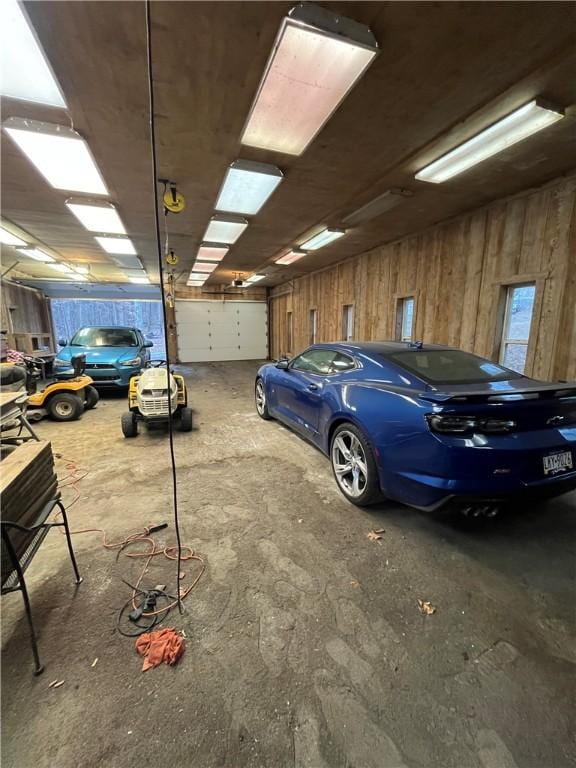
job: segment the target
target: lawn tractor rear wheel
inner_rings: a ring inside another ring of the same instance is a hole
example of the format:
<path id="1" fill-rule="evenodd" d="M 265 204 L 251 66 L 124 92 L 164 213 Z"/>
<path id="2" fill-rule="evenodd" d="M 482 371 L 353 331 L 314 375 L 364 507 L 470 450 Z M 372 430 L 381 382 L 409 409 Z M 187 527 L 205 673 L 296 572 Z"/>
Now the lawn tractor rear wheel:
<path id="1" fill-rule="evenodd" d="M 193 414 L 192 410 L 188 407 L 182 407 L 179 412 L 180 420 L 179 427 L 180 431 L 187 432 L 191 431 L 193 427 Z"/>
<path id="2" fill-rule="evenodd" d="M 138 420 L 136 416 L 131 410 L 122 414 L 121 420 L 121 424 L 122 430 L 124 437 L 129 438 L 137 436 L 138 432 Z"/>
<path id="3" fill-rule="evenodd" d="M 87 410 L 91 409 L 95 407 L 99 401 L 99 394 L 96 388 L 90 385 L 85 388 L 85 409 Z"/>
<path id="4" fill-rule="evenodd" d="M 51 397 L 47 406 L 50 415 L 53 420 L 66 422 L 79 419 L 84 411 L 84 404 L 82 400 L 79 396 L 69 392 L 61 392 L 55 394 Z"/>

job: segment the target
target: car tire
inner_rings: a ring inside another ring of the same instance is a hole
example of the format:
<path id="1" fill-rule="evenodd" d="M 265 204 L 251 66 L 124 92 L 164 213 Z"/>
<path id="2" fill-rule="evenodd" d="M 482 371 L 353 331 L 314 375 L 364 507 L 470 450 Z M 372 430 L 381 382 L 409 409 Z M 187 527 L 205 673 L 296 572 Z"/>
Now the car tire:
<path id="1" fill-rule="evenodd" d="M 265 386 L 264 382 L 261 378 L 257 378 L 255 385 L 255 404 L 258 415 L 265 420 L 269 420 L 272 418 L 269 412 L 267 404 Z"/>
<path id="2" fill-rule="evenodd" d="M 330 449 L 330 459 L 333 472 L 338 488 L 348 501 L 359 507 L 369 506 L 381 500 L 382 496 L 379 484 L 378 471 L 372 449 L 362 432 L 357 427 L 350 423 L 342 423 L 335 430 L 331 440 Z"/>
<path id="3" fill-rule="evenodd" d="M 191 408 L 187 407 L 182 407 L 179 412 L 179 430 L 183 432 L 188 432 L 192 431 L 193 427 L 193 413 Z"/>
<path id="4" fill-rule="evenodd" d="M 95 407 L 99 401 L 99 394 L 96 388 L 90 385 L 85 388 L 85 410 L 89 410 Z"/>
<path id="5" fill-rule="evenodd" d="M 48 402 L 47 409 L 51 418 L 56 421 L 65 422 L 79 419 L 84 411 L 84 402 L 79 396 L 69 392 L 60 392 L 53 395 Z"/>
<path id="6" fill-rule="evenodd" d="M 122 414 L 121 421 L 121 426 L 123 434 L 125 438 L 130 438 L 138 436 L 138 420 L 136 416 L 131 410 Z"/>

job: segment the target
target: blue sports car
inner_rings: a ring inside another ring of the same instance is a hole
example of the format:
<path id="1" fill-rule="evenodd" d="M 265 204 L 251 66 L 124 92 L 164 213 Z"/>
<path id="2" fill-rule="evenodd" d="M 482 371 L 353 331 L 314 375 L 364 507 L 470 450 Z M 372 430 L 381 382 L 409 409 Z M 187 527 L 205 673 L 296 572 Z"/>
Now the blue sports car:
<path id="1" fill-rule="evenodd" d="M 255 401 L 258 414 L 265 419 L 274 417 L 299 432 L 329 456 L 338 488 L 351 503 L 367 506 L 384 496 L 427 511 L 452 502 L 469 514 L 494 514 L 503 503 L 524 496 L 530 499 L 551 497 L 576 488 L 576 383 L 546 383 L 533 380 L 473 354 L 443 346 L 403 342 L 341 343 L 314 344 L 296 357 L 261 366 L 255 382 Z"/>

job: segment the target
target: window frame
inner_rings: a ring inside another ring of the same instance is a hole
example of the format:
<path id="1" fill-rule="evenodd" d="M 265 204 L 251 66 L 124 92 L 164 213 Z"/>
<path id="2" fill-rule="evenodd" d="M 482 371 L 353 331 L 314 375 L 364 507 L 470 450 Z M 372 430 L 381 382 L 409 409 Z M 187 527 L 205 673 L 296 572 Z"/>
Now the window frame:
<path id="1" fill-rule="evenodd" d="M 341 334 L 343 342 L 348 342 L 354 340 L 354 303 L 342 304 L 342 312 L 341 317 L 342 323 Z M 350 325 L 350 337 L 348 337 L 348 325 Z"/>
<path id="2" fill-rule="evenodd" d="M 309 333 L 310 345 L 313 345 L 317 343 L 318 327 L 318 312 L 316 307 L 309 308 Z"/>
<path id="3" fill-rule="evenodd" d="M 409 343 L 415 340 L 416 323 L 418 300 L 417 290 L 400 294 L 395 294 L 395 317 L 394 336 L 395 340 L 404 343 Z M 404 339 L 402 335 L 404 312 L 404 304 L 406 300 L 412 300 L 413 304 L 411 335 L 410 339 Z"/>
<path id="4" fill-rule="evenodd" d="M 533 364 L 533 342 L 536 317 L 540 315 L 541 305 L 541 293 L 538 279 L 519 279 L 501 285 L 501 324 L 499 330 L 499 342 L 497 356 L 497 362 L 506 368 L 505 357 L 507 346 L 513 344 L 526 346 L 526 351 L 524 370 L 518 374 L 526 377 Z M 513 294 L 514 290 L 522 287 L 534 287 L 534 296 L 527 340 L 511 338 L 507 337 Z"/>

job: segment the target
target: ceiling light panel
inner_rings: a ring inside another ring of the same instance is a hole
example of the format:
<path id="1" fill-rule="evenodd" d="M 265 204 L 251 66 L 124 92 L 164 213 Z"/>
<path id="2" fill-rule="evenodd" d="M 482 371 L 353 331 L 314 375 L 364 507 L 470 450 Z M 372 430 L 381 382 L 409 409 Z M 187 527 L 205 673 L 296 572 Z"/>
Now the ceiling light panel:
<path id="1" fill-rule="evenodd" d="M 114 205 L 107 202 L 94 201 L 86 202 L 73 199 L 66 200 L 66 205 L 87 230 L 94 232 L 113 234 L 126 234 L 126 231 Z"/>
<path id="2" fill-rule="evenodd" d="M 68 265 L 59 263 L 52 263 L 54 264 L 50 264 L 51 268 L 58 271 L 62 273 L 72 273 L 73 271 Z"/>
<path id="3" fill-rule="evenodd" d="M 25 241 L 10 232 L 3 227 L 0 227 L 0 243 L 11 246 L 26 246 L 27 244 Z"/>
<path id="4" fill-rule="evenodd" d="M 117 237 L 96 236 L 95 238 L 102 248 L 107 252 L 111 254 L 128 255 L 135 255 L 136 251 L 133 244 L 129 238 Z"/>
<path id="5" fill-rule="evenodd" d="M 275 190 L 283 178 L 282 172 L 274 166 L 257 162 L 237 160 L 228 168 L 216 205 L 216 210 L 239 214 L 250 215 L 256 215 Z"/>
<path id="6" fill-rule="evenodd" d="M 240 217 L 215 215 L 217 216 L 212 217 L 204 236 L 204 240 L 215 243 L 234 244 L 239 238 L 247 227 L 249 222 Z"/>
<path id="7" fill-rule="evenodd" d="M 1 0 L 0 5 L 0 26 L 2 30 L 2 44 L 0 48 L 0 93 L 7 97 L 34 102 L 60 108 L 66 108 L 66 103 L 61 90 L 27 16 L 22 3 L 15 0 Z"/>
<path id="8" fill-rule="evenodd" d="M 210 273 L 215 270 L 218 264 L 213 262 L 202 262 L 196 261 L 192 267 L 192 272 Z"/>
<path id="9" fill-rule="evenodd" d="M 343 223 L 350 226 L 355 226 L 371 220 L 394 208 L 413 195 L 409 190 L 399 189 L 390 189 L 385 192 L 352 213 L 343 219 Z"/>
<path id="10" fill-rule="evenodd" d="M 300 155 L 325 124 L 372 62 L 377 54 L 377 43 L 368 27 L 313 5 L 299 4 L 283 20 L 245 128 L 241 142 L 246 145 L 293 155 Z"/>
<path id="11" fill-rule="evenodd" d="M 135 284 L 149 284 L 149 281 L 150 282 L 148 277 L 129 277 L 128 279 L 130 283 Z"/>
<path id="12" fill-rule="evenodd" d="M 90 268 L 86 266 L 74 266 L 74 271 L 78 273 L 79 274 L 85 275 L 89 274 L 90 270 Z"/>
<path id="13" fill-rule="evenodd" d="M 333 228 L 327 228 L 303 243 L 302 244 L 303 249 L 313 251 L 321 248 L 331 243 L 346 234 L 346 230 Z"/>
<path id="14" fill-rule="evenodd" d="M 116 255 L 112 258 L 114 262 L 124 269 L 128 269 L 135 270 L 144 271 L 143 266 L 138 256 L 124 255 Z"/>
<path id="15" fill-rule="evenodd" d="M 208 243 L 203 243 L 200 247 L 197 253 L 197 259 L 203 261 L 219 262 L 225 257 L 229 250 L 227 246 Z"/>
<path id="16" fill-rule="evenodd" d="M 39 122 L 10 116 L 3 124 L 3 128 L 49 183 L 57 189 L 93 194 L 108 194 L 107 188 L 85 140 L 75 131 L 69 127 Z"/>
<path id="17" fill-rule="evenodd" d="M 50 263 L 56 261 L 53 257 L 41 250 L 36 248 L 22 248 L 18 249 L 18 253 L 22 253 L 31 258 L 37 261 L 46 263 Z"/>
<path id="18" fill-rule="evenodd" d="M 196 272 L 192 271 L 190 274 L 189 279 L 192 280 L 204 282 L 211 276 L 209 273 L 204 273 Z"/>
<path id="19" fill-rule="evenodd" d="M 192 287 L 201 287 L 205 284 L 203 280 L 188 280 L 187 282 L 187 286 Z"/>
<path id="20" fill-rule="evenodd" d="M 307 251 L 294 249 L 289 252 L 281 257 L 275 260 L 276 264 L 284 265 L 288 265 L 293 263 L 307 255 Z"/>
<path id="21" fill-rule="evenodd" d="M 416 174 L 416 179 L 432 183 L 441 183 L 463 172 L 563 118 L 562 111 L 546 106 L 538 100 L 533 100 L 424 168 Z"/>
<path id="22" fill-rule="evenodd" d="M 266 278 L 266 275 L 256 274 L 255 274 L 245 280 L 246 283 L 250 283 L 250 284 L 258 282 Z"/>

